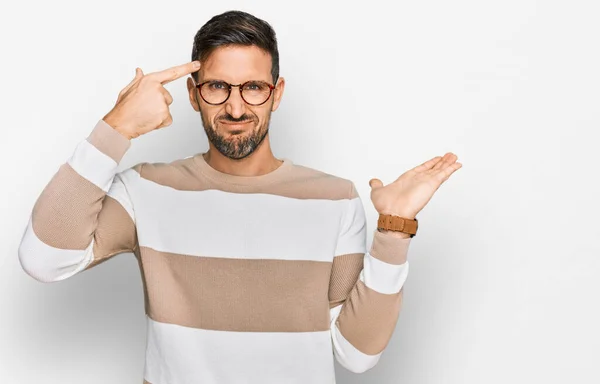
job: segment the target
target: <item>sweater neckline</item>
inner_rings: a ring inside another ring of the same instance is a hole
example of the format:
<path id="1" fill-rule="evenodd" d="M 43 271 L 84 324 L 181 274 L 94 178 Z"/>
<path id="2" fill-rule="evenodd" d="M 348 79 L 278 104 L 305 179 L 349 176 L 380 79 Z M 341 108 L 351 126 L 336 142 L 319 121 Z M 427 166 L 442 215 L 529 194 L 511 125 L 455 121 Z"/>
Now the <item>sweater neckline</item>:
<path id="1" fill-rule="evenodd" d="M 282 164 L 274 170 L 266 174 L 254 176 L 246 176 L 234 175 L 222 172 L 214 168 L 207 163 L 203 155 L 207 152 L 205 152 L 194 155 L 193 160 L 203 174 L 213 180 L 230 184 L 251 186 L 269 184 L 278 180 L 292 168 L 293 162 L 287 158 L 282 158 Z"/>

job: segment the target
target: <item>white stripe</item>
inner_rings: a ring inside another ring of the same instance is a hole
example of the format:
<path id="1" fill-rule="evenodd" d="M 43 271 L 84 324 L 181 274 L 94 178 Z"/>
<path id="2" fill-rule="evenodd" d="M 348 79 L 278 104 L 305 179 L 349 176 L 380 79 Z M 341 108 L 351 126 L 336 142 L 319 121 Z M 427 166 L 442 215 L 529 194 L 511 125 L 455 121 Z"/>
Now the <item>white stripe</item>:
<path id="1" fill-rule="evenodd" d="M 344 200 L 347 205 L 343 218 L 341 226 L 341 232 L 336 246 L 335 255 L 341 255 L 355 253 L 366 253 L 366 220 L 364 208 L 360 197 L 349 200 Z"/>
<path id="2" fill-rule="evenodd" d="M 76 274 L 84 269 L 93 259 L 93 239 L 89 246 L 84 250 L 71 250 L 55 248 L 46 244 L 39 239 L 34 232 L 32 226 L 32 218 L 30 217 L 28 225 L 24 233 L 18 250 L 18 254 L 21 265 L 25 272 L 35 279 L 42 282 L 53 282 L 63 280 Z"/>
<path id="3" fill-rule="evenodd" d="M 394 294 L 399 292 L 406 281 L 409 269 L 409 265 L 408 261 L 400 265 L 395 265 L 384 262 L 366 253 L 364 259 L 364 267 L 360 275 L 360 280 L 369 288 L 384 294 Z"/>
<path id="4" fill-rule="evenodd" d="M 112 182 L 114 176 L 117 171 L 118 164 L 109 156 L 102 152 L 86 140 L 82 140 L 77 146 L 74 152 L 67 162 L 77 173 L 106 192 L 108 191 Z"/>
<path id="5" fill-rule="evenodd" d="M 134 173 L 139 175 L 135 170 L 131 169 L 126 170 L 117 174 L 114 179 L 109 190 L 108 189 L 107 195 L 113 198 L 120 203 L 122 207 L 126 210 L 129 215 L 134 223 L 135 225 L 135 215 L 132 202 L 128 193 L 125 185 L 122 178 L 125 173 L 135 172 Z"/>
<path id="6" fill-rule="evenodd" d="M 219 190 L 183 191 L 160 185 L 141 177 L 138 183 L 132 183 L 136 187 L 127 187 L 134 204 L 139 244 L 160 251 L 200 256 L 209 256 L 229 258 L 256 259 L 313 260 L 332 262 L 345 204 L 345 200 L 298 199 L 269 194 L 257 193 L 250 194 L 225 192 Z"/>
<path id="7" fill-rule="evenodd" d="M 192 383 L 213 384 L 231 383 L 292 384 L 330 384 L 335 382 L 335 377 L 330 332 L 235 332 L 204 330 L 157 322 L 147 317 L 148 329 L 145 370 L 144 375 L 146 380 L 153 384 L 188 384 Z"/>
<path id="8" fill-rule="evenodd" d="M 330 309 L 330 317 L 331 321 L 330 322 L 330 326 L 333 327 L 333 326 L 337 320 L 341 311 L 343 304 L 338 305 Z"/>

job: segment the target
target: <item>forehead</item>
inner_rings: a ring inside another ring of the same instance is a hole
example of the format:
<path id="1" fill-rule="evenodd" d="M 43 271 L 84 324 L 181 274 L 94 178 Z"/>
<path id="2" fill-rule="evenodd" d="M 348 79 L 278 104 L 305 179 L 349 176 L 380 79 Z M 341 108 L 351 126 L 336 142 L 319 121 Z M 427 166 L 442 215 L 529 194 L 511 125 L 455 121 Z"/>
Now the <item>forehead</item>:
<path id="1" fill-rule="evenodd" d="M 202 65 L 200 72 L 201 80 L 212 79 L 217 79 L 226 81 L 235 84 L 250 80 L 263 80 L 268 82 L 272 82 L 271 70 L 272 64 L 271 59 L 271 55 L 267 52 L 255 46 L 246 46 L 232 45 L 217 48 L 210 54 L 208 58 Z"/>

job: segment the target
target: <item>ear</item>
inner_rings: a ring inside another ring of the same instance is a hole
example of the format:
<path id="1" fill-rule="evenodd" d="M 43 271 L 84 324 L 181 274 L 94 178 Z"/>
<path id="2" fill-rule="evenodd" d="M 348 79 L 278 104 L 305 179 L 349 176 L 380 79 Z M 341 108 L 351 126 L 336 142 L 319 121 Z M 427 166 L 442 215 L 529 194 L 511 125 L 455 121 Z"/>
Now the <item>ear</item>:
<path id="1" fill-rule="evenodd" d="M 188 77 L 187 82 L 187 86 L 189 97 L 190 104 L 191 104 L 193 108 L 196 112 L 200 112 L 199 107 L 198 93 L 194 80 L 190 77 Z"/>
<path id="2" fill-rule="evenodd" d="M 281 98 L 282 98 L 285 86 L 285 79 L 281 76 L 278 80 L 274 90 L 274 101 L 271 109 L 274 111 L 278 108 Z"/>

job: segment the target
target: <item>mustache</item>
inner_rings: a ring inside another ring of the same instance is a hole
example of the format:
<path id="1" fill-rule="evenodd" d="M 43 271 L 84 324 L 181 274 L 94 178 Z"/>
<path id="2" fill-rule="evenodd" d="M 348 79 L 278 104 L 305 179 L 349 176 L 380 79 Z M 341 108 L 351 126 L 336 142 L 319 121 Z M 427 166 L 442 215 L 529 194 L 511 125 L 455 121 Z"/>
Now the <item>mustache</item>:
<path id="1" fill-rule="evenodd" d="M 217 119 L 217 121 L 225 121 L 234 123 L 238 123 L 250 121 L 254 121 L 254 117 L 245 114 L 239 117 L 240 118 L 235 118 L 229 114 L 225 114 Z"/>

